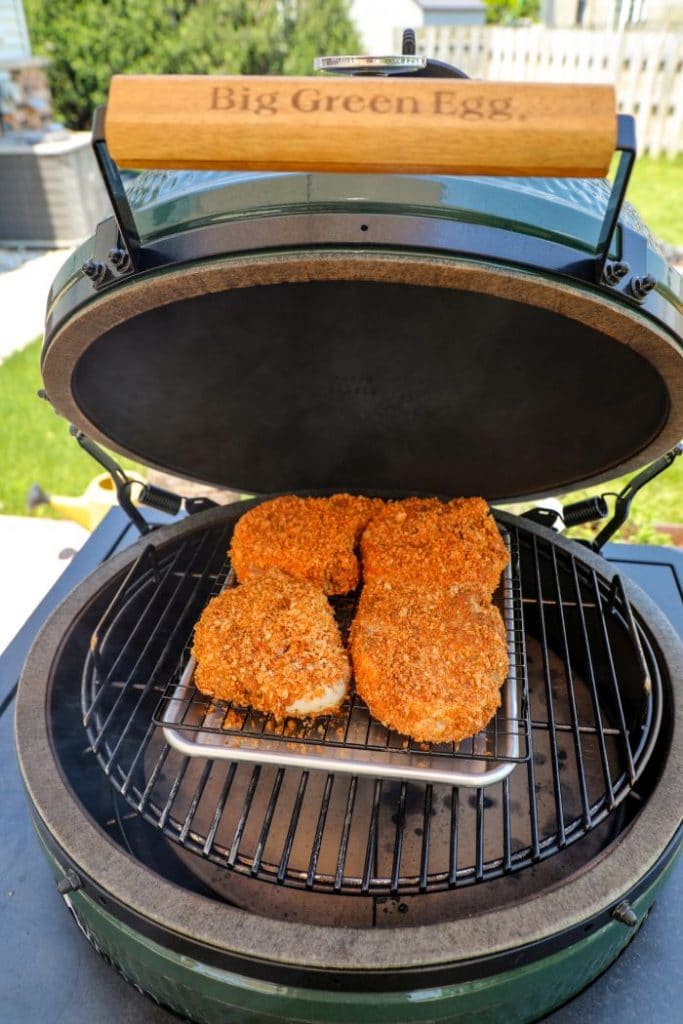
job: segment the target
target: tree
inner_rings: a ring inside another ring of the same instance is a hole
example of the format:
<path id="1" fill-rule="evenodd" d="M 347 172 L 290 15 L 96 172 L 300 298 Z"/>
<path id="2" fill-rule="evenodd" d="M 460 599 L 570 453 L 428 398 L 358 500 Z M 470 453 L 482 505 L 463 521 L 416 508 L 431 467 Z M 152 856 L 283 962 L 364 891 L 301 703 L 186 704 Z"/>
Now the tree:
<path id="1" fill-rule="evenodd" d="M 118 73 L 159 73 L 310 74 L 313 57 L 320 53 L 358 52 L 360 41 L 349 14 L 348 0 L 155 0 L 23 0 L 34 50 L 50 59 L 48 73 L 56 113 L 70 128 L 89 128 L 94 107 L 105 101 L 111 75 Z"/>
<path id="2" fill-rule="evenodd" d="M 311 74 L 314 57 L 322 55 L 357 54 L 363 50 L 360 37 L 349 17 L 349 0 L 286 0 L 283 4 L 285 56 L 282 69 L 283 74 Z"/>
<path id="3" fill-rule="evenodd" d="M 540 0 L 485 0 L 486 6 L 486 19 L 487 23 L 513 24 L 520 19 L 538 19 L 540 12 Z"/>

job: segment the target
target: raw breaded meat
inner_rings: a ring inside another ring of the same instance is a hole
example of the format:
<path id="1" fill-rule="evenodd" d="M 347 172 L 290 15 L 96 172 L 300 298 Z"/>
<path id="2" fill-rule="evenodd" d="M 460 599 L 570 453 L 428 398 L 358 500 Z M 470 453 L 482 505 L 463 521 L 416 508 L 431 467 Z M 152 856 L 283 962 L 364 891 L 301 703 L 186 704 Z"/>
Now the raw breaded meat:
<path id="1" fill-rule="evenodd" d="M 243 706 L 250 706 L 279 718 L 289 715 L 304 717 L 331 713 L 339 709 L 347 694 L 351 675 L 348 657 L 344 649 L 331 607 L 321 590 L 313 584 L 296 580 L 274 568 L 237 587 L 226 589 L 208 602 L 195 628 L 193 652 L 197 661 L 194 683 L 201 692 Z"/>
<path id="2" fill-rule="evenodd" d="M 278 568 L 296 578 L 314 583 L 328 595 L 348 593 L 359 585 L 360 573 L 356 549 L 360 535 L 370 519 L 384 504 L 381 500 L 341 494 L 326 498 L 302 498 L 294 496 L 283 496 L 260 504 L 243 515 L 235 525 L 230 554 L 232 565 L 240 582 L 251 580 L 270 568 Z"/>
<path id="3" fill-rule="evenodd" d="M 357 690 L 373 716 L 386 726 L 419 741 L 439 742 L 458 741 L 475 734 L 487 724 L 500 705 L 500 690 L 509 669 L 504 623 L 498 610 L 477 587 L 430 588 L 426 586 L 381 584 L 365 585 L 351 632 L 351 651 Z"/>
<path id="4" fill-rule="evenodd" d="M 437 499 L 413 499 L 388 503 L 374 516 L 362 535 L 361 546 L 364 583 L 388 582 L 425 584 L 431 586 L 446 586 L 468 584 L 480 586 L 491 596 L 498 585 L 502 571 L 509 562 L 509 554 L 486 502 L 480 498 L 461 498 L 445 503 Z"/>

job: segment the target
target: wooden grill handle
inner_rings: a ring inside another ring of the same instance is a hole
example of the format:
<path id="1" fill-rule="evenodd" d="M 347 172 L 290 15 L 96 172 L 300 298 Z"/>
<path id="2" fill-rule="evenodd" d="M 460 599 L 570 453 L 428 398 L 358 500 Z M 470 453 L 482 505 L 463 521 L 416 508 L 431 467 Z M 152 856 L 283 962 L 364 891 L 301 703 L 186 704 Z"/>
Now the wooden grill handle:
<path id="1" fill-rule="evenodd" d="M 615 97 L 612 86 L 481 82 L 448 79 L 228 76 L 168 76 L 117 76 L 112 79 L 105 119 L 105 136 L 110 153 L 119 165 L 126 168 L 213 169 L 369 173 L 405 173 L 580 177 L 605 177 L 618 139 Z"/>

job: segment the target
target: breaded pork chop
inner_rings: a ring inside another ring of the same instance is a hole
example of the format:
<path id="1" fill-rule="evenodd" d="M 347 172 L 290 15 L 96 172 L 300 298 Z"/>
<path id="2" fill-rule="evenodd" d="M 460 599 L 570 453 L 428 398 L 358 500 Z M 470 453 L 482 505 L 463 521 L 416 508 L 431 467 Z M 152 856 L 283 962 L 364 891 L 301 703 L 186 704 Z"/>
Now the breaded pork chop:
<path id="1" fill-rule="evenodd" d="M 419 741 L 437 742 L 458 741 L 475 734 L 487 724 L 500 705 L 500 690 L 509 669 L 504 623 L 497 608 L 491 605 L 478 587 L 435 588 L 415 585 L 365 584 L 351 631 L 351 651 L 357 690 L 374 717 L 388 727 Z"/>
<path id="2" fill-rule="evenodd" d="M 509 560 L 509 555 L 486 501 L 480 498 L 461 498 L 445 503 L 437 499 L 411 499 L 387 503 L 372 519 L 362 535 L 361 546 L 364 583 L 388 582 L 424 584 L 430 586 L 477 585 L 492 595 Z"/>
<path id="3" fill-rule="evenodd" d="M 237 587 L 225 590 L 208 602 L 195 628 L 193 652 L 197 661 L 194 683 L 201 692 L 243 706 L 248 705 L 279 718 L 289 715 L 304 717 L 332 713 L 338 709 L 347 695 L 351 673 L 347 654 L 343 647 L 331 607 L 321 590 L 313 584 L 296 580 L 275 568 Z"/>
<path id="4" fill-rule="evenodd" d="M 296 578 L 314 583 L 328 595 L 348 593 L 359 585 L 360 573 L 356 548 L 360 535 L 370 519 L 384 504 L 381 500 L 341 494 L 326 498 L 302 498 L 294 496 L 284 496 L 260 504 L 243 515 L 235 525 L 229 557 L 240 583 L 254 578 L 271 568 L 278 568 Z"/>

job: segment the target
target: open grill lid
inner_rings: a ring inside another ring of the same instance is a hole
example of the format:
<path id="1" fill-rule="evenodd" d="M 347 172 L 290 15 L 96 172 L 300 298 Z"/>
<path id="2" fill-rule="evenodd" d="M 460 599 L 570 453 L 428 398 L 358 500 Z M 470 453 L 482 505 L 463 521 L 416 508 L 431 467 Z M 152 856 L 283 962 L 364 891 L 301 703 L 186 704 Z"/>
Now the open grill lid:
<path id="1" fill-rule="evenodd" d="M 652 459 L 683 437 L 682 285 L 634 213 L 625 207 L 616 225 L 632 155 L 627 121 L 620 119 L 620 144 L 625 150 L 612 193 L 605 182 L 574 177 L 598 173 L 595 154 L 606 116 L 581 152 L 546 158 L 543 139 L 557 142 L 557 116 L 571 109 L 584 127 L 605 97 L 551 86 L 535 107 L 528 87 L 506 86 L 512 108 L 528 110 L 529 133 L 517 124 L 513 137 L 494 120 L 482 128 L 456 118 L 457 152 L 443 150 L 449 136 L 427 114 L 408 144 L 401 134 L 409 96 L 430 104 L 444 82 L 392 80 L 289 80 L 317 95 L 373 97 L 390 86 L 391 126 L 407 148 L 378 147 L 363 136 L 369 109 L 333 123 L 345 146 L 344 174 L 315 173 L 336 150 L 319 151 L 320 107 L 297 130 L 311 151 L 284 156 L 280 137 L 277 165 L 310 173 L 148 173 L 137 179 L 126 198 L 100 128 L 95 141 L 117 213 L 80 249 L 55 282 L 49 305 L 43 367 L 47 395 L 55 407 L 88 435 L 142 462 L 209 483 L 258 492 L 325 487 L 475 494 L 499 501 L 536 496 L 615 477 Z M 135 80 L 135 123 L 148 124 L 154 140 L 137 162 L 166 166 L 261 166 L 264 126 L 252 109 L 233 111 L 241 131 L 217 142 L 196 110 L 196 88 L 240 90 L 253 103 L 265 80 L 191 79 L 191 112 L 186 112 L 184 78 L 159 87 Z M 137 160 L 128 93 L 111 91 L 106 134 L 120 140 L 114 155 L 129 166 Z M 499 102 L 500 86 L 448 80 L 449 105 Z M 428 175 L 383 174 L 384 163 L 411 165 L 422 151 Z M 489 176 L 536 170 L 542 158 L 540 180 Z M 482 171 L 482 178 L 444 176 L 444 162 L 453 170 Z M 267 80 L 272 96 L 285 89 L 282 80 Z M 481 156 L 481 137 L 494 155 Z M 182 142 L 174 141 L 180 115 Z"/>

